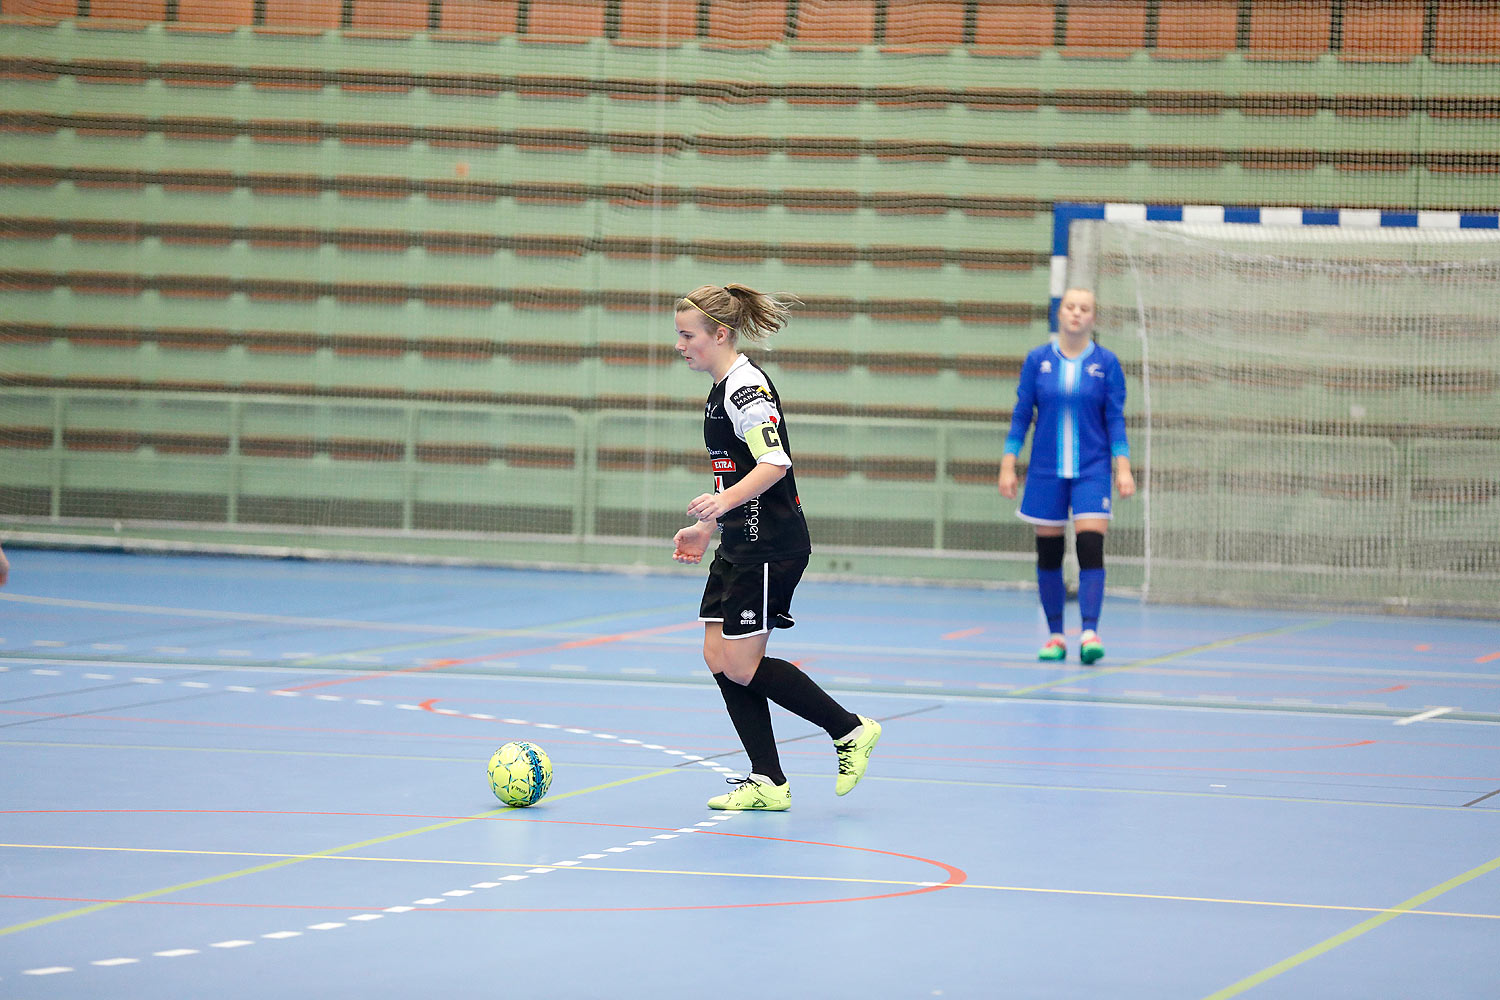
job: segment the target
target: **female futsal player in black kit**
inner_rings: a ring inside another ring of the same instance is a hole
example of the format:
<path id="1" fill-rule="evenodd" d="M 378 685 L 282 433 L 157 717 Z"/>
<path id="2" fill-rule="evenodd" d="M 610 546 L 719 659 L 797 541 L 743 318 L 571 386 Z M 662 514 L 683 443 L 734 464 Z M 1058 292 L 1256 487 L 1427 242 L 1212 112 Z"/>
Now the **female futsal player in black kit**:
<path id="1" fill-rule="evenodd" d="M 709 374 L 714 382 L 705 406 L 704 437 L 714 475 L 714 491 L 693 498 L 686 511 L 696 522 L 675 534 L 675 561 L 700 563 L 716 530 L 720 535 L 699 612 L 705 627 L 703 652 L 749 760 L 751 773 L 729 792 L 709 799 L 711 809 L 786 810 L 790 805 L 790 786 L 780 764 L 767 701 L 772 701 L 826 731 L 833 740 L 838 762 L 837 795 L 848 794 L 860 780 L 882 731 L 879 722 L 847 711 L 793 663 L 764 655 L 771 629 L 794 626 L 790 611 L 793 592 L 808 562 L 811 546 L 794 480 L 788 435 L 775 387 L 763 371 L 738 350 L 739 338 L 760 342 L 781 328 L 787 320 L 787 303 L 752 289 L 736 284 L 701 287 L 679 300 L 676 308 L 677 350 L 691 370 Z"/>

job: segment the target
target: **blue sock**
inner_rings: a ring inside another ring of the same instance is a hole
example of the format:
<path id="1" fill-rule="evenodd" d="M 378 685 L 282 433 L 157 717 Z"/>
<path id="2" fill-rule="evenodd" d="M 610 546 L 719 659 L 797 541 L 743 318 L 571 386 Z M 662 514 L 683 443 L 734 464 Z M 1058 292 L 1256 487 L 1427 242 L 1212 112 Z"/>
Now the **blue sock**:
<path id="1" fill-rule="evenodd" d="M 1099 569 L 1081 569 L 1079 575 L 1078 598 L 1083 630 L 1096 630 L 1101 611 L 1105 580 L 1105 569 Z"/>
<path id="2" fill-rule="evenodd" d="M 1063 618 L 1066 590 L 1062 569 L 1047 569 L 1037 568 L 1037 574 L 1039 597 L 1051 632 L 1057 634 L 1063 633 Z"/>

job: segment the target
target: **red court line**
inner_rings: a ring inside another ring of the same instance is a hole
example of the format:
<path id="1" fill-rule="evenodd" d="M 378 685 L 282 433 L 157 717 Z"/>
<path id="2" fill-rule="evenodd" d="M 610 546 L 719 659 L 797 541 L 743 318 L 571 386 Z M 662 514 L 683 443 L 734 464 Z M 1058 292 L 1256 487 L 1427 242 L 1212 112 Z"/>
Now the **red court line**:
<path id="1" fill-rule="evenodd" d="M 773 900 L 751 903 L 608 907 L 500 907 L 494 908 L 448 907 L 410 912 L 508 913 L 513 912 L 560 913 L 649 912 L 757 908 L 871 901 L 924 894 L 962 885 L 968 877 L 964 870 L 935 859 L 869 847 L 749 834 L 703 830 L 697 835 L 724 837 L 865 853 L 916 862 L 941 869 L 947 876 L 943 881 L 894 892 L 848 897 L 796 900 Z M 242 908 L 333 909 L 351 908 L 299 904 L 280 907 L 276 904 L 256 904 L 221 902 L 58 897 L 0 894 L 0 898 L 141 905 Z M 0 811 L 0 816 L 8 812 L 29 813 L 96 812 L 113 813 L 148 812 L 221 814 L 259 812 L 252 810 L 121 810 L 28 810 Z M 515 816 L 511 822 L 537 822 L 558 825 L 603 826 L 666 831 L 677 829 L 672 827 L 631 827 L 621 824 L 606 824 L 565 820 L 534 820 L 529 816 Z M 384 815 L 380 814 L 295 812 L 290 815 Z M 384 906 L 352 908 L 379 911 Z M 497 817 L 473 816 L 458 819 L 488 819 Z M 338 860 L 339 855 L 327 855 L 328 860 Z M 640 871 L 639 874 L 659 874 L 652 871 Z"/>
<path id="2" fill-rule="evenodd" d="M 1485 663 L 1500 659 L 1500 651 L 1496 651 L 1476 658 L 1473 662 L 1478 663 Z"/>
<path id="3" fill-rule="evenodd" d="M 101 721 L 120 721 L 158 725 L 188 726 L 215 729 L 233 729 L 362 736 L 393 736 L 416 737 L 447 740 L 491 740 L 493 735 L 469 735 L 411 730 L 378 730 L 233 722 L 67 713 L 30 712 L 11 709 L 0 709 L 0 715 L 21 716 L 42 719 L 57 719 Z M 236 750 L 259 749 L 238 746 L 227 748 Z M 555 742 L 575 743 L 580 741 L 559 739 Z M 196 747 L 174 747 L 169 749 L 200 749 Z M 597 740 L 586 745 L 596 745 Z M 485 722 L 498 720 L 474 720 Z"/>
<path id="4" fill-rule="evenodd" d="M 572 649 L 589 647 L 639 638 L 701 626 L 699 621 L 683 623 L 560 643 L 526 650 L 505 651 L 476 657 L 437 660 L 420 666 L 370 673 L 280 688 L 287 691 L 301 691 L 397 675 L 428 672 L 449 667 L 493 660 L 527 656 Z"/>
<path id="5" fill-rule="evenodd" d="M 943 634 L 940 639 L 947 640 L 953 640 L 971 637 L 979 634 L 985 631 L 986 627 L 976 627 Z"/>
<path id="6" fill-rule="evenodd" d="M 1317 745 L 1287 746 L 1202 747 L 1119 747 L 995 745 L 984 745 L 978 748 L 1000 752 L 1015 752 L 1024 751 L 1070 753 L 1131 754 L 1213 754 L 1311 751 L 1352 748 L 1374 745 L 1380 741 L 1370 740 L 1360 740 L 1346 743 Z M 932 748 L 934 744 L 923 744 Z"/>
<path id="7" fill-rule="evenodd" d="M 1376 778 L 1414 780 L 1439 780 L 1492 783 L 1500 779 L 1495 775 L 1465 776 L 1457 775 L 1372 772 L 1355 772 L 1258 768 L 1231 768 L 1211 764 L 1193 765 L 1178 765 L 1135 763 L 1117 763 L 1082 760 L 1051 760 L 1000 758 L 927 757 L 903 754 L 899 759 L 921 763 L 978 765 L 1003 767 L 1020 766 L 1050 768 L 1177 772 L 1203 772 L 1233 774 L 1252 774 L 1350 778 Z"/>

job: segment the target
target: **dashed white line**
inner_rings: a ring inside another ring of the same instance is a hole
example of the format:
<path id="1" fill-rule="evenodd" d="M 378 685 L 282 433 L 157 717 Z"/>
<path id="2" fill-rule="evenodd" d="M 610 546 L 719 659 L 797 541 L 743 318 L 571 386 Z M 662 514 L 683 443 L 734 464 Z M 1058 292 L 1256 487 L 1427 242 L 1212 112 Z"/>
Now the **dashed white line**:
<path id="1" fill-rule="evenodd" d="M 498 880 L 476 883 L 468 889 L 448 890 L 440 897 L 430 897 L 414 900 L 412 905 L 389 906 L 380 913 L 355 914 L 345 919 L 352 922 L 368 922 L 382 919 L 383 913 L 402 913 L 474 894 L 472 890 L 496 888 L 507 882 L 525 881 L 529 876 L 548 874 L 560 869 L 575 866 L 584 860 L 602 860 L 613 854 L 628 853 L 632 848 L 648 846 L 717 825 L 739 812 L 727 811 L 722 817 L 654 836 L 649 840 L 632 841 L 626 846 L 605 848 L 603 853 L 582 854 L 575 860 L 558 861 L 549 866 L 526 869 L 526 873 L 501 876 Z M 700 756 L 687 754 L 683 751 L 580 728 L 508 718 L 499 721 L 513 725 L 523 725 L 604 739 L 667 753 L 725 773 L 734 772 Z M 430 709 L 436 714 L 496 722 L 495 716 L 483 713 L 465 713 L 450 709 Z M 73 966 L 51 966 L 22 971 L 23 975 L 42 976 L 74 972 Z M 177 948 L 151 952 L 154 957 L 173 958 L 199 954 L 199 948 Z M 232 939 L 208 944 L 209 948 L 227 950 L 253 945 L 256 941 L 248 939 Z M 90 961 L 92 966 L 107 967 L 139 963 L 139 958 L 117 957 Z M 281 940 L 302 936 L 302 931 L 282 930 L 259 935 L 262 940 Z M 347 927 L 346 922 L 328 921 L 307 926 L 307 930 L 324 931 Z M 227 685 L 223 690 L 244 693 L 262 693 L 260 689 L 239 685 Z M 283 697 L 297 697 L 302 693 L 284 688 L 262 692 Z M 212 684 L 196 681 L 181 681 L 179 686 L 199 689 L 212 688 Z M 135 677 L 132 682 L 142 684 L 165 684 L 163 678 Z M 380 706 L 388 703 L 375 699 L 356 699 L 355 704 Z M 425 710 L 423 705 L 395 704 L 395 708 L 411 711 Z M 314 695 L 317 700 L 336 702 L 346 700 L 340 696 Z M 87 679 L 111 680 L 114 674 L 86 674 Z M 33 673 L 48 676 L 61 676 L 61 671 L 36 669 Z M 1453 709 L 1438 709 L 1422 717 L 1429 717 Z M 0 666 L 0 671 L 8 671 L 8 667 Z"/>
<path id="2" fill-rule="evenodd" d="M 1426 720 L 1455 711 L 1455 707 L 1446 706 L 1431 708 L 1423 712 L 1407 717 L 1395 720 L 1394 725 L 1407 725 Z"/>

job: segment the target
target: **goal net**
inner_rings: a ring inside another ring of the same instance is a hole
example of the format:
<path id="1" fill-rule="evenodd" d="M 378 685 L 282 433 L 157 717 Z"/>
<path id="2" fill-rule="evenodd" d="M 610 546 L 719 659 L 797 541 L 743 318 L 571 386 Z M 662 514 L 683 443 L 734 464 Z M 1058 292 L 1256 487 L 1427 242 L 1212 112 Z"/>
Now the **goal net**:
<path id="1" fill-rule="evenodd" d="M 1110 342 L 1137 374 L 1133 445 L 1141 477 L 1143 589 L 1149 600 L 1382 607 L 1495 614 L 1500 594 L 1500 234 L 1489 229 L 1100 220 L 1075 224 L 1067 283 L 1094 283 L 1102 306 L 1101 329 L 1119 332 Z"/>

